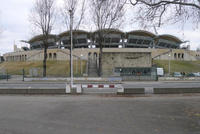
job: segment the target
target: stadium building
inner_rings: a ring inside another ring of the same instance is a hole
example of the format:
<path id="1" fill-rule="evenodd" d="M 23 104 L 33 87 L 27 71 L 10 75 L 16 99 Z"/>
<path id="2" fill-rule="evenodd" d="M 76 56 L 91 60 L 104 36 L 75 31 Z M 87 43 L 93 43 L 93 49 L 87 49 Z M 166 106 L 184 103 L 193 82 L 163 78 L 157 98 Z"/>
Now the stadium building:
<path id="1" fill-rule="evenodd" d="M 140 30 L 136 30 L 128 32 L 124 32 L 116 29 L 105 29 L 103 37 L 104 37 L 103 42 L 103 73 L 104 76 L 119 75 L 132 75 L 137 73 L 141 71 L 145 74 L 151 75 L 152 69 L 152 59 L 163 60 L 174 60 L 195 61 L 200 59 L 200 53 L 198 52 L 189 50 L 189 46 L 182 47 L 182 44 L 186 42 L 172 35 L 156 35 L 148 31 Z M 81 59 L 87 61 L 87 67 L 89 76 L 93 72 L 98 69 L 99 65 L 99 42 L 98 31 L 89 32 L 82 30 L 73 31 L 73 56 L 75 60 Z M 30 48 L 23 47 L 19 50 L 15 45 L 14 52 L 4 54 L 4 58 L 6 62 L 21 61 L 39 61 L 43 60 L 43 51 L 44 45 L 43 41 L 44 39 L 42 35 L 38 35 L 29 40 Z M 48 60 L 69 60 L 70 56 L 70 50 L 69 52 L 70 44 L 70 31 L 66 31 L 58 35 L 49 35 L 48 40 L 48 47 Z"/>

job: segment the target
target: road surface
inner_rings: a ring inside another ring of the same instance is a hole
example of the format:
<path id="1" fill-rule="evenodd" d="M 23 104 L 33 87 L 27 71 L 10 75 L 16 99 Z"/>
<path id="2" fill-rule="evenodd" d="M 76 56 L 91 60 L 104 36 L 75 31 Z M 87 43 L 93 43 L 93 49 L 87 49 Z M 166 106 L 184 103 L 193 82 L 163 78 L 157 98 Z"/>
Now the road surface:
<path id="1" fill-rule="evenodd" d="M 169 88 L 175 87 L 173 88 L 180 87 L 200 87 L 200 83 L 199 81 L 195 82 L 195 81 L 193 82 L 123 82 L 122 85 L 127 88 L 131 88 L 146 87 L 151 87 L 158 88 L 162 87 Z M 51 88 L 65 88 L 66 84 L 67 83 L 61 82 L 24 82 L 12 83 L 0 82 L 0 87 L 6 87 L 10 88 L 17 87 L 28 87 L 39 88 L 41 87 L 46 88 L 50 87 Z"/>
<path id="2" fill-rule="evenodd" d="M 86 95 L 82 96 L 0 96 L 0 133 L 3 134 L 200 134 L 200 95 L 190 96 L 184 96 L 180 95 L 176 96 L 162 96 L 156 95 L 152 97 L 124 97 Z"/>

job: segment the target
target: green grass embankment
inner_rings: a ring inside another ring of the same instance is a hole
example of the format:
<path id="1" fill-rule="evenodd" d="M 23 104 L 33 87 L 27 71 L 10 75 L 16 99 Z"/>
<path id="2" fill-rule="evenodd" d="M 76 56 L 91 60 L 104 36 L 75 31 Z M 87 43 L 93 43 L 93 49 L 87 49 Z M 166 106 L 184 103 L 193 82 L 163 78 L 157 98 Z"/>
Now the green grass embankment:
<path id="1" fill-rule="evenodd" d="M 171 70 L 170 71 L 171 73 L 176 72 L 183 72 L 187 73 L 194 72 L 200 72 L 200 61 L 176 61 L 172 60 L 174 61 L 170 61 L 170 66 Z M 164 68 L 165 73 L 168 73 L 169 71 L 169 61 L 167 60 L 154 60 L 153 63 L 154 64 L 158 67 Z"/>
<path id="2" fill-rule="evenodd" d="M 26 76 L 27 75 L 29 75 L 29 70 L 32 68 L 37 68 L 39 76 L 42 76 L 43 64 L 43 62 L 41 61 L 36 61 L 32 62 L 5 62 L 1 64 L 0 65 L 0 70 L 4 70 L 8 72 L 8 74 L 15 75 L 22 75 L 22 71 L 24 68 Z M 69 76 L 70 72 L 70 66 L 69 61 L 47 61 L 47 76 Z M 81 63 L 82 65 L 82 73 L 85 73 L 86 69 L 86 61 L 82 61 L 82 63 L 79 59 L 78 62 L 75 60 L 72 62 L 74 62 L 73 66 L 74 70 L 74 75 L 77 76 L 81 76 Z M 77 70 L 76 68 L 77 66 Z"/>

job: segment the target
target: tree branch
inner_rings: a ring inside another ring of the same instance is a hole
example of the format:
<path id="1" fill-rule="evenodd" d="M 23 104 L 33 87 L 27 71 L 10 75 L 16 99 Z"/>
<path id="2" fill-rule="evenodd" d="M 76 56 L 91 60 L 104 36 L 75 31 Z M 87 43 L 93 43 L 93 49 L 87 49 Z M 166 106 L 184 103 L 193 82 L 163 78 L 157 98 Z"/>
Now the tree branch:
<path id="1" fill-rule="evenodd" d="M 200 6 L 194 3 L 181 2 L 180 0 L 180 2 L 177 0 L 170 1 L 164 0 L 162 0 L 156 3 L 153 3 L 147 2 L 143 0 L 136 0 L 135 4 L 134 2 L 133 4 L 132 0 L 130 0 L 131 4 L 134 6 L 140 2 L 151 7 L 159 6 L 163 4 L 167 5 L 168 4 L 180 5 L 194 7 L 200 9 Z"/>

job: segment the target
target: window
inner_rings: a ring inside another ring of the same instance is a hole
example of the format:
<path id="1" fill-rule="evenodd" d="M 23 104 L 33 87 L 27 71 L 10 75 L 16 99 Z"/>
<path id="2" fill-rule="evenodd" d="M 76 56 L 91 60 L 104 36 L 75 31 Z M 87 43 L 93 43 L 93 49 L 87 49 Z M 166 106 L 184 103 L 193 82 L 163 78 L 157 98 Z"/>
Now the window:
<path id="1" fill-rule="evenodd" d="M 137 40 L 138 39 L 130 39 L 129 38 L 128 43 L 131 43 L 136 44 Z"/>
<path id="2" fill-rule="evenodd" d="M 182 59 L 184 59 L 184 53 L 182 53 Z"/>
<path id="3" fill-rule="evenodd" d="M 177 54 L 175 52 L 174 54 L 174 59 L 178 58 L 177 57 Z"/>
<path id="4" fill-rule="evenodd" d="M 110 43 L 111 42 L 111 38 L 105 38 L 105 43 Z"/>
<path id="5" fill-rule="evenodd" d="M 179 59 L 181 54 L 179 53 L 178 53 L 178 57 Z"/>
<path id="6" fill-rule="evenodd" d="M 151 43 L 151 41 L 149 40 L 145 40 L 144 39 L 143 44 L 147 44 L 147 45 Z"/>
<path id="7" fill-rule="evenodd" d="M 81 44 L 87 43 L 86 39 L 78 39 L 78 43 Z"/>
<path id="8" fill-rule="evenodd" d="M 53 55 L 53 59 L 56 60 L 57 58 L 57 54 L 55 52 Z"/>
<path id="9" fill-rule="evenodd" d="M 139 39 L 137 42 L 137 44 L 142 44 L 143 40 Z"/>
<path id="10" fill-rule="evenodd" d="M 121 76 L 150 76 L 151 74 L 151 70 L 152 72 L 151 68 L 124 68 L 116 67 L 114 71 L 116 72 L 114 73 L 120 73 Z"/>
<path id="11" fill-rule="evenodd" d="M 112 38 L 112 43 L 119 43 L 120 42 L 120 38 Z"/>
<path id="12" fill-rule="evenodd" d="M 52 55 L 53 54 L 49 53 L 49 59 L 52 59 Z"/>
<path id="13" fill-rule="evenodd" d="M 66 46 L 66 44 L 70 44 L 70 40 L 64 40 L 62 41 L 64 45 L 65 44 Z"/>

